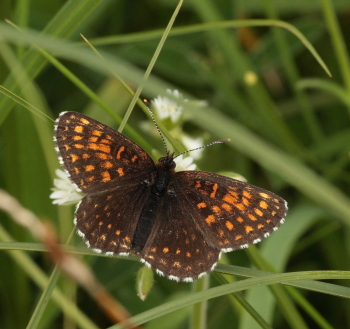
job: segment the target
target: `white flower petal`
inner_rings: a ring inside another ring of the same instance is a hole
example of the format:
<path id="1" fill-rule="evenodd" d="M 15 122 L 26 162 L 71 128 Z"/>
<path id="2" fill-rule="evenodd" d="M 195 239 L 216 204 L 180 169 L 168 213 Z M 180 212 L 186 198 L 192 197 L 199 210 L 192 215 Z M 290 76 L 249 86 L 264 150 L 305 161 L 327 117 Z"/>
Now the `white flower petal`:
<path id="1" fill-rule="evenodd" d="M 57 169 L 56 174 L 59 178 L 54 178 L 54 188 L 52 188 L 53 192 L 50 194 L 50 198 L 53 199 L 52 203 L 62 205 L 72 204 L 76 203 L 80 201 L 82 197 L 77 191 L 76 187 L 70 180 L 67 174 L 61 170 Z"/>

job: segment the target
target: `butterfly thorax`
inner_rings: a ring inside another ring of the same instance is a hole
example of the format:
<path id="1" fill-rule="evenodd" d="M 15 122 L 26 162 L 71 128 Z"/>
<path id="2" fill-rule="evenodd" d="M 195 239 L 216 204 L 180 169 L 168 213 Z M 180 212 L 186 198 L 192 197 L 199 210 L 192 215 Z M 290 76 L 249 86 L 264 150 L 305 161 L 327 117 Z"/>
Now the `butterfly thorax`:
<path id="1" fill-rule="evenodd" d="M 173 160 L 173 155 L 168 155 L 165 157 L 163 157 L 159 159 L 157 164 L 156 166 L 157 170 L 156 170 L 154 179 L 154 183 L 152 187 L 152 194 L 161 195 L 163 195 L 166 191 L 169 184 L 172 176 L 175 172 L 176 163 Z"/>
<path id="2" fill-rule="evenodd" d="M 146 244 L 155 221 L 156 220 L 157 208 L 162 205 L 162 197 L 167 193 L 169 185 L 171 184 L 172 178 L 175 174 L 175 169 L 176 165 L 173 159 L 173 155 L 166 154 L 167 156 L 160 158 L 156 166 L 156 170 L 152 173 L 152 177 L 148 187 L 151 191 L 147 200 L 141 211 L 133 238 L 131 251 L 136 254 L 139 254 L 143 249 Z"/>

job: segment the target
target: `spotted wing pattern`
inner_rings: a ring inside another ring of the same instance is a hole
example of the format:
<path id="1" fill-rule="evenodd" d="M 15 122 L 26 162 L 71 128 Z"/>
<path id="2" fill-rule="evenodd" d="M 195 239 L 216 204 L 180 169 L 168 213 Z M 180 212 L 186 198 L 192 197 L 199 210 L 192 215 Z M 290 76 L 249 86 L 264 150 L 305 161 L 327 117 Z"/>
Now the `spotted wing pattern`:
<path id="1" fill-rule="evenodd" d="M 91 118 L 79 113 L 73 112 L 63 112 L 56 121 L 55 134 L 54 134 L 61 163 L 68 172 L 72 181 L 85 193 L 90 193 L 97 192 L 113 188 L 117 186 L 125 186 L 132 182 L 141 181 L 143 177 L 147 176 L 147 173 L 155 169 L 155 164 L 151 157 L 140 147 L 128 138 L 109 127 Z"/>
<path id="2" fill-rule="evenodd" d="M 182 204 L 186 204 L 189 212 L 202 233 L 208 244 L 225 252 L 244 248 L 251 244 L 257 243 L 277 229 L 284 220 L 287 210 L 287 204 L 282 198 L 271 192 L 247 183 L 212 173 L 197 171 L 186 171 L 176 173 L 176 179 L 174 179 L 174 188 Z"/>
<path id="3" fill-rule="evenodd" d="M 165 196 L 164 202 L 159 208 L 157 218 L 151 234 L 146 245 L 141 254 L 142 261 L 147 265 L 155 269 L 159 275 L 164 275 L 174 280 L 193 281 L 193 278 L 199 278 L 215 267 L 220 255 L 219 249 L 209 245 L 206 239 L 189 211 L 188 202 L 182 202 L 183 200 L 172 193 Z"/>
<path id="4" fill-rule="evenodd" d="M 83 237 L 88 246 L 98 253 L 102 252 L 110 255 L 117 254 L 125 256 L 129 254 L 137 223 L 142 209 L 148 197 L 150 191 L 142 185 L 139 184 L 131 186 L 108 190 L 100 193 L 87 195 L 83 198 L 76 211 L 75 224 L 78 231 L 79 235 Z"/>

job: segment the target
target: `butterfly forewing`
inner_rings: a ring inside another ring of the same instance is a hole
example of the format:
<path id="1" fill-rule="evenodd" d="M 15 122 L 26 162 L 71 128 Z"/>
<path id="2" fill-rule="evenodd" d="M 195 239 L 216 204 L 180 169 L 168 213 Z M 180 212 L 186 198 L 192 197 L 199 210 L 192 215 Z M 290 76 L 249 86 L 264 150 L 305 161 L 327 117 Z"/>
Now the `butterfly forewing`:
<path id="1" fill-rule="evenodd" d="M 233 179 L 219 175 L 206 172 L 194 171 L 189 171 L 185 172 L 178 172 L 174 181 L 174 188 L 179 197 L 184 203 L 187 201 L 189 205 L 188 209 L 209 244 L 214 247 L 226 251 L 244 248 L 250 244 L 259 242 L 263 238 L 268 236 L 270 232 L 276 230 L 283 221 L 287 210 L 286 202 L 278 196 L 264 189 Z"/>
<path id="2" fill-rule="evenodd" d="M 126 185 L 137 180 L 141 181 L 144 176 L 150 171 L 155 169 L 155 165 L 152 159 L 143 149 L 126 137 L 113 129 L 91 118 L 76 112 L 63 112 L 56 121 L 55 134 L 55 138 L 58 150 L 62 163 L 69 174 L 72 181 L 85 193 L 95 192 Z"/>

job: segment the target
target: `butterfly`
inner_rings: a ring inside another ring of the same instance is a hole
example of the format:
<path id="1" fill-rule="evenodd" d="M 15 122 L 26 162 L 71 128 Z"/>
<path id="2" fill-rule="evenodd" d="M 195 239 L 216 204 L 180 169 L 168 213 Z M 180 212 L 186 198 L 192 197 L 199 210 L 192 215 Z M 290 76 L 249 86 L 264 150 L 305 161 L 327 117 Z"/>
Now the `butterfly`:
<path id="1" fill-rule="evenodd" d="M 75 112 L 62 112 L 56 121 L 55 125 L 54 138 L 60 162 L 68 173 L 71 180 L 85 196 L 77 206 L 74 222 L 78 233 L 93 251 L 110 255 L 138 255 L 143 263 L 152 268 L 159 274 L 173 280 L 189 282 L 201 277 L 214 269 L 222 253 L 245 248 L 260 241 L 278 228 L 283 221 L 287 211 L 287 202 L 272 192 L 241 181 L 205 171 L 175 171 L 174 154 L 168 152 L 155 163 L 149 154 L 127 137 L 111 128 L 85 115 Z"/>

